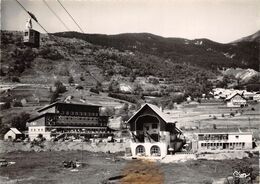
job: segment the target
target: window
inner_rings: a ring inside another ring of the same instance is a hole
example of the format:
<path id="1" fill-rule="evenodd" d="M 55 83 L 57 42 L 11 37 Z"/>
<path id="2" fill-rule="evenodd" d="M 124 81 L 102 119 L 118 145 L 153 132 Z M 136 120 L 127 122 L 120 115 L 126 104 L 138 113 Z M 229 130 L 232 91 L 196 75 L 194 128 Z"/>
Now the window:
<path id="1" fill-rule="evenodd" d="M 150 150 L 152 156 L 160 156 L 160 148 L 157 146 L 152 146 L 151 148 L 151 152 Z"/>
<path id="2" fill-rule="evenodd" d="M 158 127 L 158 125 L 156 124 L 152 124 L 152 129 L 157 129 Z"/>
<path id="3" fill-rule="evenodd" d="M 136 155 L 140 154 L 144 154 L 145 153 L 145 149 L 144 146 L 140 145 L 136 147 Z"/>

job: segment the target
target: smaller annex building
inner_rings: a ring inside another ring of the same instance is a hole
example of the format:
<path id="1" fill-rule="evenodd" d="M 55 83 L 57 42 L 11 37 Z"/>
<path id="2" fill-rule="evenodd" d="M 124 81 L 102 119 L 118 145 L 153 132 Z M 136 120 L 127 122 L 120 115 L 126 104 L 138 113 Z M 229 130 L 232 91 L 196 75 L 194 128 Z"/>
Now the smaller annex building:
<path id="1" fill-rule="evenodd" d="M 243 107 L 247 106 L 247 101 L 241 94 L 237 93 L 236 93 L 234 94 L 233 94 L 227 97 L 225 100 L 227 104 L 227 107 Z"/>
<path id="2" fill-rule="evenodd" d="M 131 153 L 132 157 L 149 157 L 160 158 L 164 157 L 168 154 L 172 154 L 173 152 L 177 152 L 181 150 L 185 142 L 183 135 L 181 130 L 176 127 L 176 122 L 170 117 L 162 112 L 157 106 L 150 104 L 146 103 L 129 119 L 127 123 L 129 127 L 131 134 L 130 145 Z"/>
<path id="3" fill-rule="evenodd" d="M 106 138 L 113 135 L 112 130 L 107 126 L 108 122 L 108 116 L 100 116 L 100 110 L 101 106 L 82 104 L 76 104 L 60 102 L 55 102 L 37 111 L 41 114 L 36 117 L 29 120 L 27 124 L 28 130 L 28 135 L 31 141 L 37 138 L 40 134 L 49 141 L 52 138 L 56 138 L 56 139 L 65 137 L 84 138 Z"/>
<path id="4" fill-rule="evenodd" d="M 10 128 L 10 129 L 4 136 L 4 140 L 10 140 L 10 141 L 18 139 L 23 137 L 23 134 L 16 128 Z"/>
<path id="5" fill-rule="evenodd" d="M 248 150 L 253 148 L 253 133 L 251 132 L 244 132 L 232 130 L 232 132 L 229 132 L 228 129 L 216 129 L 215 131 L 213 130 L 204 130 L 204 132 L 196 133 L 195 134 L 196 140 L 192 142 L 192 150 L 196 152 L 197 151 L 201 152 L 202 151 L 217 151 L 221 150 L 225 151 L 236 150 Z"/>

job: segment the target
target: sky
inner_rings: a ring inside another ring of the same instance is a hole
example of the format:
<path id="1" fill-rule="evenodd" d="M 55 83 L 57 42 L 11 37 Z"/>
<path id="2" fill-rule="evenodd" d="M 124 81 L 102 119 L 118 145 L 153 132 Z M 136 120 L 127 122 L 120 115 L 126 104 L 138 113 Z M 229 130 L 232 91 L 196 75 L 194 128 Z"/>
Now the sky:
<path id="1" fill-rule="evenodd" d="M 252 34 L 260 30 L 260 0 L 59 0 L 78 23 L 85 33 L 117 34 L 124 33 L 135 33 L 146 32 L 166 37 L 177 37 L 190 39 L 203 38 L 207 38 L 222 43 L 227 43 Z M 25 29 L 26 20 L 30 17 L 26 13 L 15 0 L 1 0 L 1 30 L 17 30 L 21 31 Z M 63 25 L 48 8 L 42 0 L 18 0 L 26 9 L 34 14 L 42 26 L 49 32 L 56 32 L 69 31 Z M 45 0 L 48 4 L 66 24 L 69 30 L 81 32 L 75 24 L 69 16 L 56 0 Z M 33 28 L 43 33 L 45 32 L 33 21 Z"/>

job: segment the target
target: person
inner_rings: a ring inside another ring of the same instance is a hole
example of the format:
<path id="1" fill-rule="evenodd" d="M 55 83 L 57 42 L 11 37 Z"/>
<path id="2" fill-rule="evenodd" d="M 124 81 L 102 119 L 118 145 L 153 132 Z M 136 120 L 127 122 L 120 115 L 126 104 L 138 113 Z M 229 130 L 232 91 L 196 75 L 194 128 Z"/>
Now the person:
<path id="1" fill-rule="evenodd" d="M 26 23 L 26 29 L 32 29 L 32 22 L 31 18 L 29 18 Z"/>

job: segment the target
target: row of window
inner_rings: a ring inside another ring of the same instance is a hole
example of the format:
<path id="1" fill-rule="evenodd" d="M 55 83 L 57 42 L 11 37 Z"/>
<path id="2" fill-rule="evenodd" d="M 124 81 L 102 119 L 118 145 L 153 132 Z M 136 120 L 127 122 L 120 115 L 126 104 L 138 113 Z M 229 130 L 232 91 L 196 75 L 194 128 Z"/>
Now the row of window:
<path id="1" fill-rule="evenodd" d="M 70 115 L 74 116 L 72 115 L 79 116 L 99 116 L 99 113 L 97 112 L 81 112 L 67 111 L 61 111 L 60 114 L 63 115 Z"/>
<path id="2" fill-rule="evenodd" d="M 232 146 L 238 147 L 242 147 L 240 146 L 244 147 L 245 145 L 245 143 L 243 142 L 239 142 L 235 143 L 201 143 L 201 147 L 210 147 L 214 146 L 212 147 L 218 146 L 216 147 L 220 146 L 221 147 L 225 145 L 226 146 L 230 146 L 234 147 Z"/>
<path id="3" fill-rule="evenodd" d="M 153 156 L 160 156 L 161 155 L 160 150 L 160 148 L 159 147 L 155 145 L 156 146 L 152 146 L 150 150 L 150 154 Z M 136 147 L 136 155 L 145 155 L 145 151 L 146 153 L 145 148 L 145 147 L 141 145 L 140 145 Z"/>
<path id="4" fill-rule="evenodd" d="M 227 134 L 221 135 L 222 134 L 218 135 L 199 135 L 199 140 L 228 140 L 228 135 Z"/>
<path id="5" fill-rule="evenodd" d="M 41 132 L 39 131 L 43 132 L 45 130 L 42 128 L 31 128 L 31 130 L 30 128 L 31 132 Z"/>
<path id="6" fill-rule="evenodd" d="M 97 121 L 98 119 L 99 118 L 91 117 L 75 117 L 67 116 L 65 117 L 59 117 L 59 119 L 74 120 L 80 120 L 93 121 Z"/>

